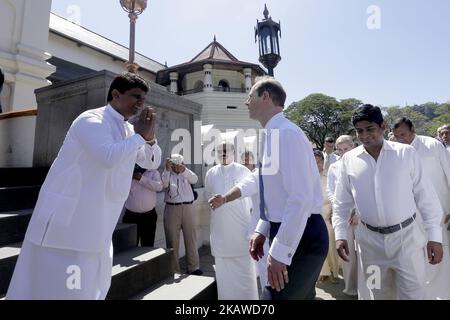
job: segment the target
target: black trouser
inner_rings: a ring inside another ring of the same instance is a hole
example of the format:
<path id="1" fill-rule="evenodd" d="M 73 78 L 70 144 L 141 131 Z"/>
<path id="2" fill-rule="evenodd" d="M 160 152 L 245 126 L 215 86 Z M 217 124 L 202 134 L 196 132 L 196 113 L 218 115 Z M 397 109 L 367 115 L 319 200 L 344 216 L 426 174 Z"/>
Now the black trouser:
<path id="1" fill-rule="evenodd" d="M 312 214 L 308 220 L 301 240 L 293 257 L 291 265 L 287 267 L 289 279 L 288 284 L 285 284 L 285 288 L 279 292 L 269 287 L 267 287 L 271 293 L 273 300 L 314 300 L 316 295 L 315 286 L 319 276 L 323 264 L 327 256 L 329 244 L 327 228 L 325 222 L 320 214 Z M 281 223 L 277 223 L 271 222 L 270 237 L 270 244 L 278 232 Z"/>
<path id="2" fill-rule="evenodd" d="M 137 241 L 136 245 L 138 245 L 140 240 L 140 245 L 146 247 L 153 247 L 154 245 L 155 234 L 156 230 L 157 214 L 155 208 L 150 211 L 142 213 L 137 213 L 130 211 L 126 209 L 122 222 L 125 223 L 137 224 Z"/>

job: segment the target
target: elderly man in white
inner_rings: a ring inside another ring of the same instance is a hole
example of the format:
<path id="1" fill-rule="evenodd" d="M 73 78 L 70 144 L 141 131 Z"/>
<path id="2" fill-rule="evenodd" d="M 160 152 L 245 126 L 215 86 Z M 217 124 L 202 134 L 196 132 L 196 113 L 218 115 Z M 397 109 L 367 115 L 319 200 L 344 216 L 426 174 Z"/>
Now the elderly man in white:
<path id="1" fill-rule="evenodd" d="M 248 251 L 250 215 L 248 204 L 243 199 L 227 203 L 226 199 L 221 207 L 212 205 L 210 228 L 211 251 L 215 259 L 215 269 L 219 300 L 258 300 L 258 295 L 255 268 Z M 243 179 L 251 174 L 250 170 L 238 163 L 234 162 L 234 146 L 228 142 L 218 145 L 217 153 L 220 163 L 206 172 L 205 187 L 208 198 L 217 197 L 230 189 Z"/>
<path id="2" fill-rule="evenodd" d="M 25 236 L 21 251 L 7 294 L 6 299 L 104 299 L 110 287 L 112 266 L 112 234 L 129 193 L 135 162 L 146 169 L 154 169 L 159 166 L 161 159 L 161 149 L 157 146 L 155 138 L 155 115 L 150 107 L 143 108 L 145 96 L 149 89 L 144 79 L 134 74 L 126 73 L 114 78 L 109 90 L 107 106 L 84 112 L 74 121 L 40 191 L 39 197 Z M 127 121 L 142 110 L 138 120 L 132 125 Z"/>
<path id="3" fill-rule="evenodd" d="M 352 214 L 348 224 L 348 232 L 347 237 L 349 249 L 349 262 L 343 261 L 342 265 L 345 287 L 343 293 L 350 296 L 354 296 L 358 295 L 357 266 L 357 262 L 356 249 L 354 243 L 355 238 L 354 231 L 358 222 L 358 218 L 356 215 L 354 210 L 352 210 Z M 332 204 L 335 202 L 335 192 L 338 175 L 341 163 L 340 159 L 330 165 L 327 176 L 327 191 L 328 197 Z M 342 157 L 347 152 L 354 148 L 353 138 L 348 135 L 340 135 L 336 141 L 336 149 L 339 156 Z"/>
<path id="4" fill-rule="evenodd" d="M 249 228 L 250 235 L 252 235 L 260 218 L 259 213 L 259 177 L 258 168 L 255 168 L 252 172 L 252 174 L 247 176 L 232 188 L 223 194 L 216 195 L 209 199 L 210 206 L 215 210 L 227 202 L 230 202 L 242 198 L 251 197 L 250 223 Z M 267 257 L 267 253 L 269 249 L 268 241 L 264 243 L 264 254 L 258 261 L 254 261 L 256 265 L 256 271 L 259 278 L 260 286 L 262 291 L 261 294 L 261 299 L 266 300 L 270 300 L 270 293 L 268 290 L 264 290 L 268 284 L 267 267 L 266 263 Z"/>
<path id="5" fill-rule="evenodd" d="M 416 135 L 414 126 L 410 119 L 403 117 L 394 121 L 393 126 L 393 132 L 398 142 L 411 145 L 417 152 L 423 163 L 425 173 L 430 179 L 438 196 L 440 204 L 444 212 L 445 217 L 442 222 L 443 228 L 443 248 L 444 250 L 442 263 L 435 265 L 427 265 L 427 288 L 427 299 L 450 299 L 450 262 L 449 239 L 450 201 L 450 155 L 445 149 L 442 143 L 431 137 Z"/>
<path id="6" fill-rule="evenodd" d="M 361 220 L 355 233 L 357 241 L 360 262 L 363 268 L 366 283 L 372 299 L 407 299 L 420 300 L 425 298 L 425 272 L 426 258 L 423 250 L 426 246 L 429 263 L 434 264 L 440 263 L 442 259 L 442 230 L 441 226 L 442 212 L 437 195 L 425 173 L 418 154 L 411 146 L 383 140 L 385 125 L 380 108 L 369 105 L 364 105 L 355 110 L 352 119 L 357 135 L 363 145 L 348 152 L 343 156 L 335 195 L 333 223 L 336 233 L 336 247 L 342 259 L 348 261 L 347 228 L 351 210 L 355 206 Z M 416 208 L 420 211 L 428 239 L 424 235 L 415 219 L 417 215 Z"/>

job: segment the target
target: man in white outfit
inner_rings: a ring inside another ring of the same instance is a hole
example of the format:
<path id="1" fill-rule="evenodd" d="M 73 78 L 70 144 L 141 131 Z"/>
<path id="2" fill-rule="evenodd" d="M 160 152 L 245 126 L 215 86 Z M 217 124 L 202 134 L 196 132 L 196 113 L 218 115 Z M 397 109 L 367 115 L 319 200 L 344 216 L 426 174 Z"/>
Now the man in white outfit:
<path id="1" fill-rule="evenodd" d="M 161 160 L 161 150 L 155 142 L 155 115 L 150 107 L 143 108 L 145 96 L 149 89 L 144 79 L 134 74 L 126 73 L 114 78 L 109 90 L 107 106 L 83 112 L 73 123 L 56 158 L 51 167 L 42 187 L 27 231 L 6 298 L 11 299 L 104 299 L 110 287 L 112 266 L 112 235 L 129 192 L 135 163 L 146 169 L 157 169 Z M 142 109 L 138 120 L 132 125 L 127 121 Z"/>
<path id="2" fill-rule="evenodd" d="M 358 295 L 357 261 L 356 250 L 354 243 L 355 238 L 354 231 L 358 222 L 358 218 L 356 215 L 354 210 L 352 210 L 352 214 L 348 224 L 348 230 L 347 237 L 349 249 L 349 262 L 343 261 L 342 263 L 343 275 L 345 286 L 343 293 L 350 296 L 354 296 Z M 330 165 L 327 176 L 327 196 L 333 205 L 335 198 L 335 189 L 341 162 L 340 159 Z M 337 138 L 336 143 L 336 149 L 339 156 L 341 157 L 348 151 L 352 150 L 354 146 L 353 138 L 348 135 L 342 135 Z"/>
<path id="3" fill-rule="evenodd" d="M 232 188 L 223 194 L 217 195 L 209 199 L 210 206 L 214 209 L 218 208 L 227 202 L 228 202 L 247 197 L 251 197 L 250 225 L 249 229 L 250 235 L 252 235 L 260 218 L 258 210 L 259 208 L 259 183 L 258 181 L 259 177 L 258 168 L 255 168 L 252 173 L 242 180 Z M 270 295 L 269 291 L 263 289 L 268 285 L 267 268 L 266 262 L 267 258 L 266 255 L 269 250 L 269 246 L 267 241 L 264 246 L 264 254 L 262 258 L 257 261 L 255 261 L 261 289 L 261 298 L 265 300 L 270 300 Z"/>
<path id="4" fill-rule="evenodd" d="M 356 231 L 359 258 L 372 299 L 405 299 L 420 300 L 425 298 L 425 271 L 426 257 L 424 251 L 426 246 L 429 263 L 434 264 L 440 263 L 442 259 L 442 230 L 441 226 L 442 212 L 438 198 L 425 172 L 419 157 L 413 147 L 398 143 L 383 140 L 385 125 L 380 108 L 369 105 L 364 105 L 355 110 L 352 119 L 357 135 L 363 145 L 348 152 L 343 156 L 335 195 L 333 223 L 336 233 L 336 247 L 342 259 L 348 262 L 347 228 L 351 210 L 354 206 L 361 219 Z M 420 211 L 428 239 L 423 234 L 415 219 L 417 215 L 416 208 Z"/>
<path id="5" fill-rule="evenodd" d="M 431 181 L 438 196 L 440 204 L 444 212 L 445 217 L 442 222 L 443 240 L 443 248 L 444 250 L 442 263 L 435 265 L 427 265 L 426 271 L 427 275 L 427 299 L 450 299 L 450 262 L 448 222 L 450 218 L 450 155 L 445 149 L 442 143 L 431 137 L 416 135 L 414 126 L 410 119 L 403 117 L 396 120 L 392 125 L 394 134 L 398 142 L 410 145 L 414 147 L 422 161 L 425 172 Z"/>
<path id="6" fill-rule="evenodd" d="M 258 295 L 255 268 L 248 251 L 249 231 L 250 215 L 248 206 L 242 198 L 241 200 L 226 203 L 219 208 L 211 205 L 210 236 L 211 250 L 215 260 L 215 269 L 219 300 L 258 300 Z M 220 164 L 213 167 L 206 173 L 205 182 L 205 188 L 208 198 L 222 194 L 226 192 L 251 173 L 246 167 L 234 161 L 234 146 L 228 142 L 218 145 L 217 153 Z"/>

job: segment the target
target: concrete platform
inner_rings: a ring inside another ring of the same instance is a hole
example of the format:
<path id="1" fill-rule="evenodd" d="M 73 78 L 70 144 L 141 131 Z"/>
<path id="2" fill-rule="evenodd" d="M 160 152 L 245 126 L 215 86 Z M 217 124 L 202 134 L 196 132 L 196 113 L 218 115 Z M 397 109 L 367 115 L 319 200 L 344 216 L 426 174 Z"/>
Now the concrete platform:
<path id="1" fill-rule="evenodd" d="M 132 300 L 217 300 L 217 290 L 215 280 L 213 277 L 205 276 L 200 276 L 181 274 L 175 274 L 174 276 L 156 284 L 156 285 L 141 293 L 132 298 Z"/>

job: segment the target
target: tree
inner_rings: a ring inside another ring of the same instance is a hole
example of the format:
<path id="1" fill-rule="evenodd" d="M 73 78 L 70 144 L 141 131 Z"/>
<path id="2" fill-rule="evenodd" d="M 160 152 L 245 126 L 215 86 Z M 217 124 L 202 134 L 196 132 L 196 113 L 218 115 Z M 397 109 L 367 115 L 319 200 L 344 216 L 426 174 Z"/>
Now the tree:
<path id="1" fill-rule="evenodd" d="M 323 149 L 324 140 L 326 136 L 331 136 L 335 139 L 342 134 L 347 134 L 351 132 L 351 127 L 350 120 L 352 111 L 362 102 L 356 99 L 346 99 L 339 102 L 333 97 L 317 93 L 308 96 L 302 100 L 297 102 L 293 102 L 285 111 L 286 117 L 299 126 L 313 143 L 315 143 L 318 148 Z"/>

